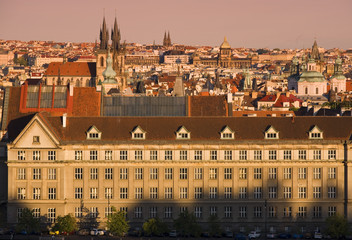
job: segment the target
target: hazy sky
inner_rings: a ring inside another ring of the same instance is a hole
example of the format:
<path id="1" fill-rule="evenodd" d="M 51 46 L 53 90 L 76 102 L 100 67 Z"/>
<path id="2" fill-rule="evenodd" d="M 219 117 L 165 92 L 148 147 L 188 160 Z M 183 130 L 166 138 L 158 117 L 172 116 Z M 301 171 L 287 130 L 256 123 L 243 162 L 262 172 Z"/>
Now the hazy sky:
<path id="1" fill-rule="evenodd" d="M 182 44 L 219 46 L 226 35 L 231 47 L 280 48 L 304 48 L 311 47 L 316 37 L 318 45 L 327 49 L 337 47 L 346 49 L 352 47 L 352 0 L 97 0 L 93 1 L 89 0 L 0 0 L 0 39 L 11 40 L 44 40 L 82 42 L 93 42 L 99 38 L 99 29 L 103 18 L 104 8 L 108 27 L 112 27 L 115 15 L 115 9 L 123 40 L 145 44 L 156 42 L 161 44 L 165 29 L 170 31 L 172 42 Z"/>

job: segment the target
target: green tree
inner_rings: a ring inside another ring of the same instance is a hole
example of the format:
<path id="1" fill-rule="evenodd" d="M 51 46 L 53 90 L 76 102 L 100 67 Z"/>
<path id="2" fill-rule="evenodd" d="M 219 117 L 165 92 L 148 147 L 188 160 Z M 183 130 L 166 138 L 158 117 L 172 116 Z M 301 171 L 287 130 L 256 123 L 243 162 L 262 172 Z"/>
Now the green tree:
<path id="1" fill-rule="evenodd" d="M 153 235 L 156 236 L 161 236 L 169 231 L 168 226 L 158 218 L 150 218 L 152 219 L 148 219 L 143 225 L 143 231 L 149 236 Z"/>
<path id="2" fill-rule="evenodd" d="M 24 208 L 22 211 L 22 216 L 18 219 L 18 223 L 16 227 L 16 232 L 25 231 L 28 233 L 37 232 L 39 232 L 40 228 L 40 221 L 39 219 L 34 217 L 33 215 L 33 211 L 35 210 L 31 210 L 28 208 Z"/>
<path id="3" fill-rule="evenodd" d="M 219 218 L 215 215 L 210 215 L 209 220 L 208 218 L 209 224 L 209 232 L 211 236 L 212 236 L 216 235 L 221 234 L 221 227 L 219 223 Z"/>
<path id="4" fill-rule="evenodd" d="M 189 236 L 191 235 L 197 237 L 199 237 L 201 233 L 201 228 L 196 221 L 196 218 L 193 213 L 189 213 L 186 209 L 186 211 L 182 212 L 177 219 L 174 220 L 174 225 L 177 231 L 181 233 L 181 235 L 185 236 Z"/>
<path id="5" fill-rule="evenodd" d="M 347 235 L 348 233 L 348 224 L 347 220 L 344 216 L 337 214 L 338 215 L 331 216 L 326 219 L 327 228 L 326 229 L 326 234 L 330 235 L 333 239 L 339 239 Z"/>
<path id="6" fill-rule="evenodd" d="M 112 213 L 110 217 L 109 215 L 107 222 L 107 226 L 109 230 L 113 235 L 122 237 L 129 229 L 128 221 L 126 219 L 125 212 L 123 211 L 116 211 L 116 207 L 112 207 Z"/>
<path id="7" fill-rule="evenodd" d="M 58 231 L 61 233 L 63 232 L 70 233 L 77 230 L 77 226 L 76 219 L 71 215 L 73 214 L 69 214 L 62 217 L 63 216 L 58 216 L 57 221 L 53 228 L 54 231 Z"/>

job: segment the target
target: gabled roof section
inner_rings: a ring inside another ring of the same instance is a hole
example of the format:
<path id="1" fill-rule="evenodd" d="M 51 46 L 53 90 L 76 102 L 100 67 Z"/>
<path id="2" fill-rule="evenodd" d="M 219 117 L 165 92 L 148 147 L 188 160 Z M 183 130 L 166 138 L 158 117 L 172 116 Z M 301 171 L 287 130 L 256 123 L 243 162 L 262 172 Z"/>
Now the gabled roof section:
<path id="1" fill-rule="evenodd" d="M 87 131 L 87 139 L 94 140 L 101 139 L 102 132 L 94 125 L 92 125 Z"/>
<path id="2" fill-rule="evenodd" d="M 234 139 L 235 137 L 235 132 L 227 125 L 225 126 L 224 126 L 220 132 L 220 138 L 223 139 Z"/>
<path id="3" fill-rule="evenodd" d="M 273 127 L 275 126 L 270 125 L 268 126 L 267 127 L 265 131 L 265 139 L 279 139 L 279 131 L 278 131 Z"/>
<path id="4" fill-rule="evenodd" d="M 323 132 L 317 125 L 313 125 L 313 127 L 312 125 L 309 131 L 309 139 L 323 139 Z"/>
<path id="5" fill-rule="evenodd" d="M 146 131 L 142 129 L 138 124 L 136 127 L 134 127 L 131 133 L 132 135 L 132 139 L 145 139 L 146 137 Z"/>
<path id="6" fill-rule="evenodd" d="M 176 139 L 190 139 L 191 132 L 188 130 L 187 129 L 185 126 L 181 126 L 177 129 L 176 134 Z"/>

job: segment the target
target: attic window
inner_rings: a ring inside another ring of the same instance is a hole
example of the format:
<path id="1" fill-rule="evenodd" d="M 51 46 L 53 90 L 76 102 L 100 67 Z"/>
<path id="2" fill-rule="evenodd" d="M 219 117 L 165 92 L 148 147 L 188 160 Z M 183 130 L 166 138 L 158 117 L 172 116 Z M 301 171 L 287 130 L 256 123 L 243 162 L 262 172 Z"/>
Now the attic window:
<path id="1" fill-rule="evenodd" d="M 190 132 L 183 126 L 181 126 L 176 133 L 176 139 L 190 139 Z"/>
<path id="2" fill-rule="evenodd" d="M 94 140 L 101 139 L 101 135 L 102 133 L 93 125 L 87 132 L 87 139 L 90 140 Z"/>
<path id="3" fill-rule="evenodd" d="M 314 126 L 313 126 L 309 132 L 309 139 L 323 139 L 323 133 L 316 125 Z"/>
<path id="4" fill-rule="evenodd" d="M 132 132 L 132 139 L 145 139 L 146 135 L 146 132 L 139 126 L 138 126 L 134 128 Z"/>
<path id="5" fill-rule="evenodd" d="M 92 139 L 98 139 L 99 138 L 99 134 L 97 133 L 89 133 L 89 138 Z"/>
<path id="6" fill-rule="evenodd" d="M 226 125 L 220 133 L 221 137 L 221 139 L 234 139 L 234 132 L 227 126 Z"/>
<path id="7" fill-rule="evenodd" d="M 273 126 L 269 126 L 265 132 L 265 139 L 279 139 L 279 133 Z"/>
<path id="8" fill-rule="evenodd" d="M 38 136 L 33 136 L 33 143 L 40 143 L 40 137 Z"/>

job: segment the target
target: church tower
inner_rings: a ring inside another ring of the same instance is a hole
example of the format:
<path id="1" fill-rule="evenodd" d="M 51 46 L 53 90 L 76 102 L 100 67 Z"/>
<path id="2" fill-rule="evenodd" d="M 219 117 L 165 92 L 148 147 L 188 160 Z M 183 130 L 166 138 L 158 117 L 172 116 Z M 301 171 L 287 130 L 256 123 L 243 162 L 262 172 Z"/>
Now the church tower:
<path id="1" fill-rule="evenodd" d="M 96 62 L 96 84 L 100 82 L 100 83 L 104 81 L 102 74 L 106 67 L 106 60 L 108 48 L 109 35 L 106 24 L 105 17 L 104 15 L 103 22 L 103 23 L 100 29 L 100 47 L 97 49 L 96 54 L 97 57 Z"/>
<path id="2" fill-rule="evenodd" d="M 166 47 L 170 47 L 172 45 L 171 42 L 170 32 L 168 30 L 168 35 L 165 30 L 163 41 L 163 46 Z"/>

